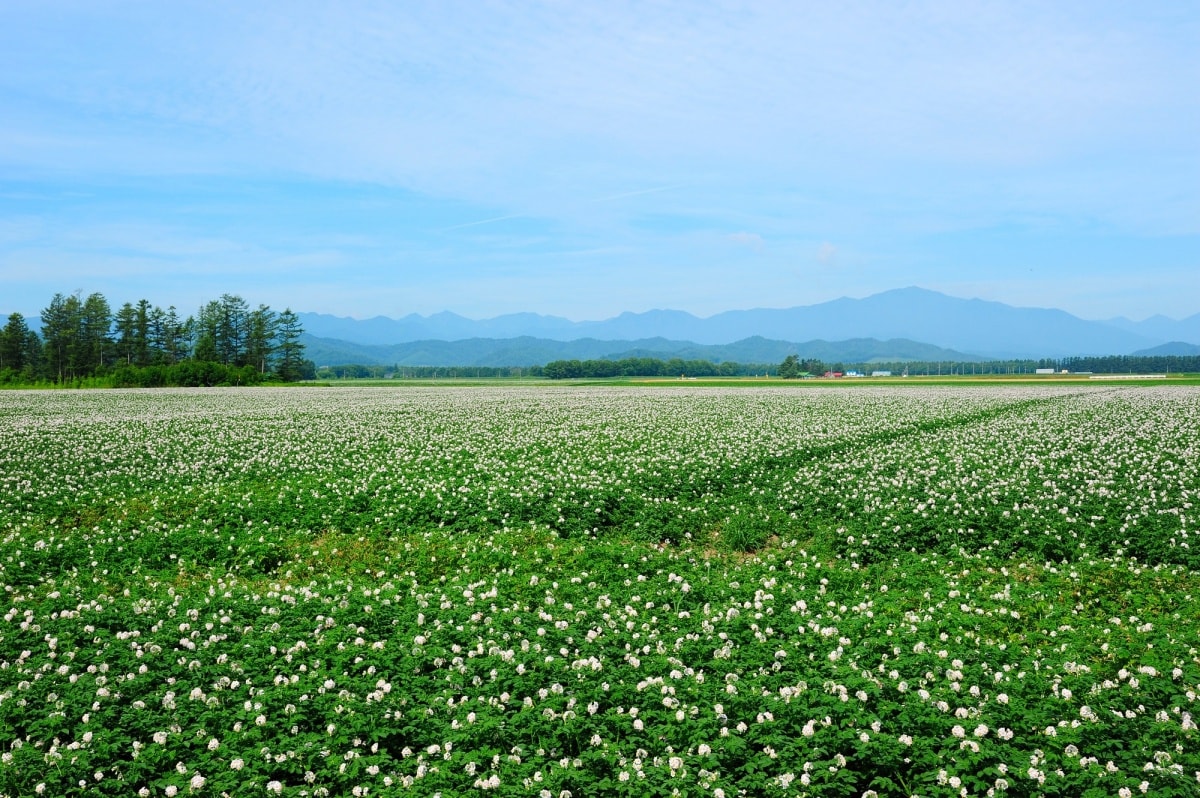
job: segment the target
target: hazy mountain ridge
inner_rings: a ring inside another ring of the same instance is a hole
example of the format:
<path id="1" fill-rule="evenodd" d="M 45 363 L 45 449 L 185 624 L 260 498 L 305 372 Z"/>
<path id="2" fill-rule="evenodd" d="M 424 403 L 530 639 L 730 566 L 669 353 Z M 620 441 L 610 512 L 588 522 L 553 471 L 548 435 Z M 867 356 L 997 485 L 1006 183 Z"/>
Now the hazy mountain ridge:
<path id="1" fill-rule="evenodd" d="M 1179 321 L 1158 314 L 1138 323 L 1122 317 L 1108 320 L 1108 324 L 1149 338 L 1160 339 L 1165 342 L 1189 342 L 1200 345 L 1200 312 Z"/>
<path id="2" fill-rule="evenodd" d="M 1177 341 L 1173 341 L 1158 346 L 1132 353 L 1138 356 L 1193 356 L 1200 355 L 1200 345 Z"/>
<path id="3" fill-rule="evenodd" d="M 778 341 L 906 340 L 986 358 L 1032 358 L 1089 355 L 1129 354 L 1174 342 L 1200 344 L 1200 313 L 1179 321 L 1156 315 L 1139 323 L 1120 318 L 1103 321 L 1085 320 L 1058 309 L 1016 307 L 993 301 L 957 298 L 925 289 L 912 287 L 883 292 L 861 299 L 843 298 L 813 305 L 781 309 L 730 310 L 704 319 L 678 310 L 653 310 L 641 313 L 627 312 L 606 320 L 575 322 L 561 317 L 521 312 L 475 321 L 447 311 L 424 317 L 413 313 L 397 320 L 380 316 L 362 321 L 311 312 L 299 314 L 306 330 L 313 336 L 364 345 L 394 345 L 423 341 L 431 353 L 440 350 L 429 342 L 527 338 L 564 343 L 589 339 L 610 342 L 638 342 L 649 339 L 661 339 L 699 346 L 723 346 L 757 337 Z M 875 356 L 880 359 L 905 359 L 885 353 Z M 555 348 L 543 343 L 543 351 Z"/>
<path id="4" fill-rule="evenodd" d="M 976 361 L 978 357 L 906 340 L 881 341 L 866 339 L 832 342 L 820 340 L 798 343 L 754 337 L 724 345 L 705 345 L 662 338 L 616 341 L 585 339 L 564 342 L 526 336 L 506 339 L 478 338 L 455 341 L 423 340 L 390 345 L 359 344 L 335 339 L 322 338 L 306 333 L 302 338 L 307 356 L 320 366 L 344 364 L 418 366 L 522 366 L 541 365 L 556 360 L 619 359 L 639 357 L 727 362 L 776 364 L 792 353 L 804 358 L 816 358 L 828 363 L 911 360 L 916 361 Z"/>

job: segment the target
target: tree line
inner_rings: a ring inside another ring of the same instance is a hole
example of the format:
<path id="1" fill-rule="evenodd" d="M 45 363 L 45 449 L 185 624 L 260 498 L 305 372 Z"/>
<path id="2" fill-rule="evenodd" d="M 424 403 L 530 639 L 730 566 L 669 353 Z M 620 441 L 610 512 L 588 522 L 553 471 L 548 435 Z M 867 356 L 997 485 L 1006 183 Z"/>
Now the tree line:
<path id="1" fill-rule="evenodd" d="M 0 384 L 38 384 L 137 387 L 256 384 L 269 380 L 289 382 L 311 377 L 316 367 L 305 359 L 300 319 L 290 308 L 278 313 L 265 304 L 252 309 L 239 295 L 226 294 L 201 306 L 196 314 L 183 318 L 173 305 L 164 310 L 144 299 L 123 304 L 114 312 L 102 293 L 64 295 L 58 292 L 40 314 L 40 333 L 19 313 L 12 313 L 0 333 Z"/>
<path id="2" fill-rule="evenodd" d="M 627 358 L 619 360 L 560 360 L 547 363 L 542 369 L 542 376 L 551 379 L 592 378 L 640 376 L 685 376 L 689 377 L 770 375 L 788 379 L 852 371 L 869 374 L 875 371 L 889 371 L 895 375 L 998 375 L 1031 374 L 1040 368 L 1065 369 L 1073 373 L 1122 374 L 1200 373 L 1200 356 L 1146 356 L 1130 355 L 1049 359 L 1004 360 L 981 362 L 934 361 L 907 361 L 860 363 L 826 363 L 818 359 L 790 355 L 780 364 L 743 364 L 732 362 L 714 363 L 702 360 Z"/>
<path id="3" fill-rule="evenodd" d="M 1032 374 L 1039 368 L 1067 369 L 1073 373 L 1122 374 L 1200 373 L 1200 356 L 1121 356 L 980 361 L 825 362 L 819 359 L 790 355 L 780 364 L 744 364 L 730 361 L 715 363 L 711 361 L 638 357 L 620 359 L 558 360 L 541 365 L 521 366 L 418 366 L 350 364 L 320 366 L 315 373 L 316 379 L 504 379 L 508 378 L 583 379 L 626 377 L 727 377 L 768 375 L 788 379 L 822 376 L 827 373 L 857 372 L 868 375 L 876 371 L 886 371 L 895 376 L 1009 375 Z"/>
<path id="4" fill-rule="evenodd" d="M 327 366 L 319 366 L 314 377 L 319 380 L 389 379 L 400 380 L 425 379 L 500 379 L 539 378 L 543 376 L 543 367 L 539 365 L 529 366 L 427 366 L 364 364 L 342 364 Z"/>
<path id="5" fill-rule="evenodd" d="M 1106 356 L 1081 356 L 1058 358 L 993 360 L 989 361 L 912 361 L 874 362 L 867 364 L 836 364 L 827 370 L 840 371 L 858 369 L 868 374 L 874 370 L 890 370 L 894 374 L 908 373 L 913 376 L 966 375 L 1011 375 L 1032 374 L 1039 369 L 1051 369 L 1078 374 L 1165 374 L 1200 373 L 1200 355 L 1110 355 Z M 813 374 L 824 373 L 814 368 Z"/>
<path id="6" fill-rule="evenodd" d="M 753 376 L 775 372 L 777 366 L 762 364 L 741 364 L 729 361 L 716 363 L 707 360 L 672 358 L 666 360 L 646 357 L 632 357 L 616 360 L 599 359 L 550 361 L 542 368 L 543 376 L 550 379 L 567 379 L 621 377 L 709 377 Z"/>

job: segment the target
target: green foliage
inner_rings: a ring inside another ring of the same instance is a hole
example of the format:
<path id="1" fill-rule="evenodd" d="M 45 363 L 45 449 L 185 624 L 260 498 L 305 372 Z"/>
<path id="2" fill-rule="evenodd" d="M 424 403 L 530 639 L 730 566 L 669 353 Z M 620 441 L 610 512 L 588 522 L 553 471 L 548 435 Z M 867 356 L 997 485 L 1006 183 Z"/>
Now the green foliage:
<path id="1" fill-rule="evenodd" d="M 121 366 L 111 371 L 106 380 L 107 387 L 121 388 L 140 387 L 203 387 L 226 386 L 249 386 L 261 384 L 265 377 L 251 364 L 240 366 L 226 365 L 209 361 L 186 360 L 172 365 L 159 365 L 139 367 Z"/>
<path id="2" fill-rule="evenodd" d="M 780 365 L 778 369 L 778 377 L 785 379 L 793 379 L 798 378 L 801 374 L 801 369 L 798 357 L 795 355 L 788 355 Z"/>
<path id="3" fill-rule="evenodd" d="M 274 328 L 278 342 L 275 347 L 277 354 L 275 370 L 280 380 L 286 382 L 293 382 L 304 378 L 304 346 L 299 340 L 303 331 L 297 315 L 288 308 L 277 317 Z"/>
<path id="4" fill-rule="evenodd" d="M 289 309 L 278 315 L 264 304 L 252 312 L 242 298 L 228 294 L 203 306 L 198 316 L 181 321 L 174 306 L 164 310 L 144 300 L 123 304 L 114 315 L 105 296 L 95 293 L 87 297 L 55 295 L 41 315 L 42 338 L 28 328 L 21 314 L 13 314 L 0 334 L 0 384 L 34 384 L 46 380 L 62 386 L 155 387 L 159 386 L 250 385 L 269 379 L 288 382 L 314 377 L 315 367 L 304 359 L 299 320 Z"/>
<path id="5" fill-rule="evenodd" d="M 764 373 L 770 368 L 757 364 L 741 364 L 730 362 L 715 363 L 707 360 L 685 360 L 680 358 L 662 359 L 647 357 L 632 357 L 620 359 L 557 360 L 546 363 L 542 370 L 543 375 L 550 379 L 606 378 L 615 377 L 685 377 L 744 376 Z"/>
<path id="6" fill-rule="evenodd" d="M 747 553 L 761 550 L 777 530 L 778 520 L 773 521 L 770 516 L 764 514 L 755 507 L 744 512 L 733 515 L 720 526 L 719 541 L 721 548 L 727 551 Z"/>
<path id="7" fill-rule="evenodd" d="M 387 794 L 759 795 L 1195 795 L 1200 761 L 1200 585 L 1192 552 L 1200 395 L 1193 388 L 925 390 L 921 391 L 516 389 L 0 392 L 0 575 L 5 597 L 0 622 L 0 795 Z"/>

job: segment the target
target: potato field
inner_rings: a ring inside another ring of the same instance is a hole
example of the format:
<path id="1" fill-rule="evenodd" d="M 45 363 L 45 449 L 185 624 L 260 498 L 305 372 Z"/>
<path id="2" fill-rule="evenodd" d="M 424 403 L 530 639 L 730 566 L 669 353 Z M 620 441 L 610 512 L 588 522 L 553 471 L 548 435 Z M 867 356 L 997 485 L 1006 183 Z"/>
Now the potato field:
<path id="1" fill-rule="evenodd" d="M 1200 796 L 1200 387 L 1108 384 L 967 386 L 269 388 L 135 391 L 0 391 L 0 796 L 717 796 Z"/>

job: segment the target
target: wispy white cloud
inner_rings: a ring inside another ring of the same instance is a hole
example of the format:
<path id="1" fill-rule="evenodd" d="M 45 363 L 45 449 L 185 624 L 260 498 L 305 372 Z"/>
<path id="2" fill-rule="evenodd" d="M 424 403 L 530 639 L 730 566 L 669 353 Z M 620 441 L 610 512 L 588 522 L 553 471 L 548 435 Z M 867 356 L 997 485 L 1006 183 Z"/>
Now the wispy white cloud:
<path id="1" fill-rule="evenodd" d="M 598 198 L 593 201 L 600 202 L 609 202 L 624 199 L 643 196 L 682 188 L 685 186 L 681 185 L 671 185 L 637 190 L 627 191 Z"/>
<path id="2" fill-rule="evenodd" d="M 833 265 L 837 262 L 838 256 L 838 247 L 827 241 L 822 243 L 817 247 L 816 258 L 821 264 L 828 266 Z"/>
<path id="3" fill-rule="evenodd" d="M 745 232 L 744 231 L 731 234 L 727 236 L 729 240 L 741 246 L 746 247 L 756 252 L 762 252 L 765 246 L 764 238 L 757 233 Z"/>
<path id="4" fill-rule="evenodd" d="M 1196 72 L 1183 50 L 1196 21 L 1173 29 L 1064 6 L 999 6 L 977 3 L 926 2 L 902 7 L 852 3 L 821 7 L 769 2 L 739 9 L 688 3 L 638 4 L 414 3 L 398 14 L 391 4 L 351 3 L 250 6 L 179 5 L 168 11 L 132 6 L 93 15 L 75 7 L 80 20 L 58 40 L 72 55 L 69 68 L 43 70 L 30 62 L 37 54 L 28 46 L 3 59 L 11 78 L 109 121 L 115 128 L 153 135 L 158 124 L 202 140 L 206 131 L 235 133 L 237 147 L 251 142 L 274 165 L 359 176 L 368 169 L 385 179 L 439 182 L 449 171 L 458 182 L 477 170 L 481 183 L 537 162 L 594 158 L 607 164 L 626 156 L 642 167 L 651 161 L 716 155 L 751 165 L 813 168 L 823 154 L 853 151 L 871 163 L 915 156 L 931 162 L 1036 162 L 1105 139 L 1102 130 L 1160 123 Z M 1196 121 L 1178 120 L 1176 136 L 1195 130 Z M 302 161 L 327 146 L 319 164 Z M 93 77 L 103 67 L 103 88 Z"/>
<path id="5" fill-rule="evenodd" d="M 693 219 L 707 242 L 728 238 L 769 258 L 813 262 L 813 242 L 828 236 L 838 247 L 816 253 L 818 264 L 842 264 L 848 252 L 884 251 L 905 284 L 941 278 L 919 264 L 931 239 L 988 230 L 1056 225 L 1085 237 L 1099 227 L 1133 237 L 1200 236 L 1200 56 L 1200 13 L 1183 5 L 1130 8 L 1116 2 L 1015 3 L 933 0 L 904 4 L 693 3 L 589 3 L 350 0 L 340 3 L 98 5 L 48 0 L 0 8 L 0 173 L 27 182 L 15 187 L 0 178 L 0 245 L 75 252 L 72 268 L 108 269 L 110 254 L 151 262 L 274 263 L 274 254 L 343 253 L 353 246 L 365 272 L 388 247 L 475 283 L 495 250 L 615 251 L 634 260 L 645 292 L 674 263 L 719 268 L 718 256 L 670 225 L 639 220 Z M 364 233 L 342 214 L 324 227 L 299 218 L 293 240 L 232 225 L 237 202 L 221 213 L 166 220 L 152 198 L 95 199 L 84 214 L 68 202 L 50 202 L 51 223 L 29 242 L 22 199 L 46 178 L 80 184 L 113 174 L 235 183 L 245 178 L 377 185 L 457 203 L 454 213 L 376 222 Z M 852 293 L 864 272 L 830 268 L 830 290 Z M 590 290 L 615 291 L 611 281 L 597 281 Z"/>
<path id="6" fill-rule="evenodd" d="M 435 233 L 443 233 L 461 229 L 485 225 L 514 219 L 523 218 L 520 214 L 510 214 L 508 215 L 499 216 L 452 225 L 438 229 Z"/>
<path id="7" fill-rule="evenodd" d="M 64 230 L 57 236 L 65 248 L 79 251 L 135 253 L 142 256 L 175 259 L 218 256 L 246 252 L 252 248 L 232 240 L 209 236 L 199 236 L 189 231 L 141 222 L 114 222 L 101 224 L 84 225 Z"/>

